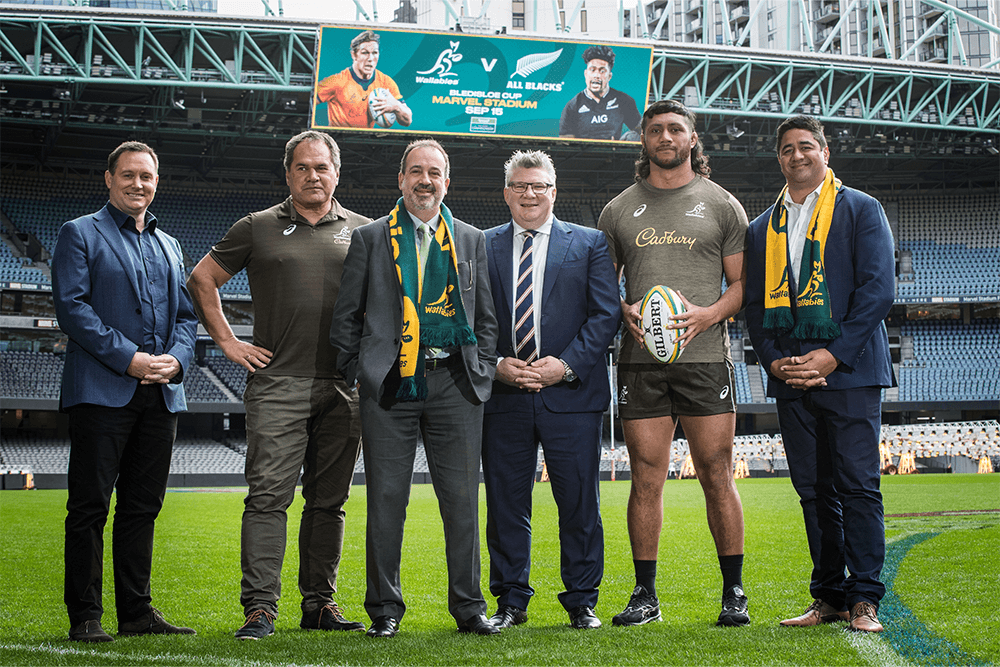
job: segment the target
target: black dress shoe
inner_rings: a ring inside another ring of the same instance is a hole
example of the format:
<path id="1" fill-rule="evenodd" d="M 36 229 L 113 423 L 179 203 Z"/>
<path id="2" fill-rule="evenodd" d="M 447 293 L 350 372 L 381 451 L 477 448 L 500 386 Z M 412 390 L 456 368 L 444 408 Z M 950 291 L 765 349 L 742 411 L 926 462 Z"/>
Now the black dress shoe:
<path id="1" fill-rule="evenodd" d="M 69 640 L 87 643 L 112 642 L 114 640 L 102 627 L 99 620 L 95 619 L 90 619 L 71 627 L 69 634 Z"/>
<path id="2" fill-rule="evenodd" d="M 480 614 L 467 619 L 458 625 L 458 633 L 472 633 L 480 635 L 492 635 L 500 633 L 500 629 L 491 623 L 484 614 Z"/>
<path id="3" fill-rule="evenodd" d="M 180 626 L 175 626 L 166 620 L 161 612 L 151 606 L 149 611 L 139 618 L 129 621 L 119 623 L 118 636 L 131 636 L 169 634 L 176 634 L 193 635 L 197 634 L 194 629 Z"/>
<path id="4" fill-rule="evenodd" d="M 592 629 L 601 627 L 601 622 L 597 617 L 592 607 L 586 606 L 578 606 L 569 611 L 570 623 L 571 627 L 578 629 Z"/>
<path id="5" fill-rule="evenodd" d="M 525 623 L 528 617 L 526 611 L 509 605 L 499 605 L 496 613 L 489 619 L 491 624 L 498 628 L 503 629 L 508 628 Z"/>
<path id="6" fill-rule="evenodd" d="M 399 627 L 399 622 L 391 616 L 380 616 L 375 618 L 366 633 L 367 637 L 380 637 L 389 638 L 393 637 L 398 633 Z"/>

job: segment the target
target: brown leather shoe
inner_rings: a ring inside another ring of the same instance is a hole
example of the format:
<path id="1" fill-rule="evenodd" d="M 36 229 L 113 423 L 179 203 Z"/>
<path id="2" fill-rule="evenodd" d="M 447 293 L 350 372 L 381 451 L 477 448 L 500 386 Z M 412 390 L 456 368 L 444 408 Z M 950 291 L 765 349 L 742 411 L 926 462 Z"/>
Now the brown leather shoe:
<path id="1" fill-rule="evenodd" d="M 780 621 L 780 625 L 785 626 L 813 626 L 840 621 L 849 621 L 849 615 L 847 611 L 839 611 L 834 607 L 819 599 L 815 599 L 802 615 Z"/>
<path id="2" fill-rule="evenodd" d="M 880 623 L 877 617 L 876 608 L 870 603 L 866 601 L 862 601 L 855 604 L 851 609 L 850 618 L 848 629 L 852 631 L 863 632 L 882 632 L 884 628 Z"/>

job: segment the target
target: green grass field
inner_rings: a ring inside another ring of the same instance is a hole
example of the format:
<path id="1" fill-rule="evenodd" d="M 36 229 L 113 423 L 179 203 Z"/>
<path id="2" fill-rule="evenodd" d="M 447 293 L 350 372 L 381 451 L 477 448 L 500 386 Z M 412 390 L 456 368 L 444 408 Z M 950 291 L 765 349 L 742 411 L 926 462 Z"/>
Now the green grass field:
<path id="1" fill-rule="evenodd" d="M 613 628 L 609 620 L 625 605 L 634 583 L 625 520 L 629 482 L 608 482 L 601 485 L 607 566 L 597 611 L 606 626 L 596 631 L 572 631 L 555 595 L 561 590 L 555 508 L 548 484 L 536 485 L 532 582 L 536 590 L 527 624 L 489 638 L 458 635 L 447 611 L 441 522 L 430 485 L 413 486 L 403 558 L 403 588 L 408 607 L 399 636 L 391 640 L 372 640 L 359 633 L 308 632 L 299 629 L 296 538 L 300 498 L 289 512 L 289 544 L 283 573 L 284 593 L 275 636 L 256 642 L 237 642 L 231 635 L 243 620 L 239 602 L 239 535 L 243 492 L 170 492 L 158 522 L 152 587 L 154 603 L 172 621 L 197 628 L 197 637 L 138 637 L 92 647 L 70 642 L 62 594 L 62 550 L 65 491 L 0 491 L 0 665 L 659 665 L 891 665 L 1000 664 L 996 595 L 1000 578 L 1000 513 L 886 518 L 892 588 L 880 615 L 888 630 L 881 636 L 856 636 L 835 625 L 799 629 L 778 627 L 778 620 L 800 612 L 808 603 L 809 562 L 797 499 L 788 479 L 739 480 L 746 518 L 746 586 L 753 624 L 743 628 L 715 628 L 721 584 L 714 548 L 705 521 L 703 500 L 697 481 L 670 481 L 665 488 L 665 518 L 660 551 L 658 585 L 664 622 L 636 628 Z M 1000 475 L 928 475 L 882 478 L 887 514 L 1000 509 Z M 337 599 L 350 619 L 368 621 L 363 609 L 365 487 L 355 487 L 347 507 L 348 525 Z M 108 522 L 103 627 L 116 631 Z M 483 584 L 488 585 L 488 556 L 483 544 Z M 486 590 L 491 614 L 496 605 Z"/>

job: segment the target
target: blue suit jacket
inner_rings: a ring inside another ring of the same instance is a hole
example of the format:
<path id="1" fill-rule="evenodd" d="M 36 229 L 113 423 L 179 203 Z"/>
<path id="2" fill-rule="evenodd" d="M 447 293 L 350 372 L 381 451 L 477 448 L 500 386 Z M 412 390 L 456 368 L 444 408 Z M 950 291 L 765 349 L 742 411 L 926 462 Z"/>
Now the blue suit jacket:
<path id="1" fill-rule="evenodd" d="M 606 409 L 610 400 L 609 384 L 604 361 L 609 345 L 619 326 L 620 300 L 617 280 L 604 234 L 599 231 L 554 219 L 548 246 L 543 291 L 540 303 L 541 348 L 539 358 L 550 355 L 565 360 L 579 377 L 572 382 L 561 382 L 541 390 L 540 394 L 545 405 L 551 412 L 597 412 Z M 509 223 L 485 232 L 491 289 L 499 323 L 498 356 L 514 356 L 512 335 L 513 279 L 513 223 Z M 529 392 L 494 380 L 493 393 L 485 408 L 487 414 L 520 410 L 530 398 Z"/>
<path id="2" fill-rule="evenodd" d="M 895 387 L 895 382 L 884 321 L 894 301 L 894 247 L 890 229 L 883 208 L 877 200 L 862 192 L 843 187 L 836 197 L 833 218 L 824 253 L 825 274 L 829 287 L 832 317 L 841 329 L 841 336 L 831 341 L 801 341 L 785 336 L 776 336 L 763 330 L 766 233 L 773 206 L 752 222 L 748 230 L 746 296 L 746 316 L 750 337 L 759 360 L 769 372 L 767 396 L 785 399 L 800 397 L 803 392 L 770 376 L 770 365 L 777 359 L 800 355 L 825 346 L 841 363 L 827 378 L 827 391 L 863 387 Z"/>
<path id="3" fill-rule="evenodd" d="M 131 400 L 140 381 L 126 374 L 130 362 L 143 343 L 143 325 L 138 285 L 134 267 L 118 228 L 106 206 L 99 211 L 65 223 L 60 230 L 52 261 L 53 295 L 59 326 L 69 337 L 62 381 L 61 406 L 65 408 L 84 403 L 121 408 Z M 167 408 L 172 412 L 186 410 L 186 402 L 181 378 L 193 359 L 198 320 L 185 285 L 183 253 L 177 240 L 157 228 L 154 236 L 160 243 L 170 266 L 168 301 L 170 320 L 165 352 L 179 360 L 182 370 L 169 384 L 161 385 Z"/>

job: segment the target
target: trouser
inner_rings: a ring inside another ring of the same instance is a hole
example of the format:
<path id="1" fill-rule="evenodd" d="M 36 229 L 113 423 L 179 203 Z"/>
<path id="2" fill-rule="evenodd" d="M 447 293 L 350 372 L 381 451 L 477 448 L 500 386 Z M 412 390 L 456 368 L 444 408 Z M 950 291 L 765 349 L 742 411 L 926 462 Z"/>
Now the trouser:
<path id="1" fill-rule="evenodd" d="M 360 447 L 360 426 L 356 391 L 349 389 L 341 378 L 307 378 L 251 374 L 244 394 L 248 445 L 245 475 L 249 488 L 242 520 L 241 545 L 241 603 L 246 613 L 260 608 L 275 616 L 281 589 L 280 575 L 286 546 L 287 510 L 293 499 L 301 470 L 304 504 L 299 533 L 299 586 L 302 612 L 311 612 L 332 601 L 342 550 L 345 520 L 344 504 L 347 500 Z"/>
<path id="2" fill-rule="evenodd" d="M 361 401 L 367 493 L 367 590 L 365 606 L 370 617 L 388 616 L 400 620 L 405 612 L 400 579 L 401 555 L 404 523 L 411 485 L 418 432 L 422 433 L 428 465 L 444 526 L 446 558 L 449 584 L 448 605 L 450 613 L 460 623 L 487 611 L 480 587 L 480 562 L 478 496 L 483 406 L 470 403 L 455 384 L 464 370 L 459 364 L 427 371 L 427 397 L 424 401 L 379 403 L 373 398 L 362 394 Z"/>
<path id="3" fill-rule="evenodd" d="M 880 389 L 875 386 L 855 389 L 811 391 L 796 399 L 777 400 L 778 418 L 792 482 L 800 498 L 813 567 L 810 586 L 811 595 L 838 608 L 850 607 L 860 601 L 868 601 L 877 607 L 886 589 L 879 579 L 885 556 L 885 541 L 879 463 L 880 409 Z M 845 578 L 845 565 L 850 575 Z"/>
<path id="4" fill-rule="evenodd" d="M 129 403 L 119 408 L 82 404 L 68 408 L 71 447 L 68 475 L 67 517 L 65 523 L 65 578 L 64 597 L 71 625 L 102 618 L 103 535 L 113 490 L 117 487 L 112 543 L 116 609 L 119 623 L 133 620 L 149 612 L 151 597 L 150 581 L 155 520 L 163 505 L 178 417 L 167 410 L 160 385 L 139 385 Z"/>
<path id="5" fill-rule="evenodd" d="M 552 491 L 558 509 L 562 581 L 565 589 L 558 597 L 567 611 L 579 606 L 596 607 L 599 587 L 603 575 L 604 555 L 603 528 L 600 514 L 599 481 L 600 441 L 602 413 L 553 413 L 546 408 L 540 393 L 526 395 L 523 411 L 485 414 L 483 432 L 483 466 L 487 503 L 487 543 L 490 554 L 490 589 L 500 604 L 526 609 L 534 590 L 529 583 L 531 544 L 531 508 L 539 442 L 543 450 Z"/>

